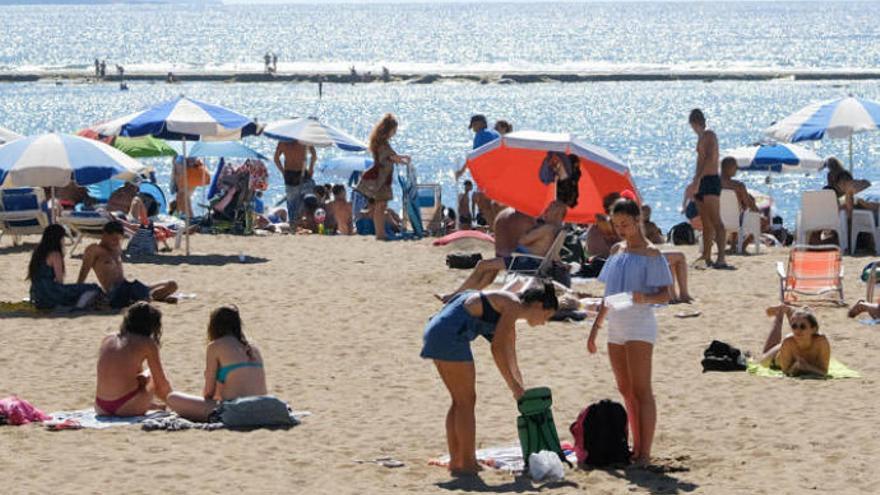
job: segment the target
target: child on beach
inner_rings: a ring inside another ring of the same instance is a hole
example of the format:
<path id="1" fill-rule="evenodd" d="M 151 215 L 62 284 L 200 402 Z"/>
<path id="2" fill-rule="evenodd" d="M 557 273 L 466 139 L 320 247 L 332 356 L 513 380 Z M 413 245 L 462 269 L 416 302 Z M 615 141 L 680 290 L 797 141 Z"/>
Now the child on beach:
<path id="1" fill-rule="evenodd" d="M 345 186 L 341 184 L 337 184 L 332 187 L 333 201 L 329 202 L 327 206 L 329 215 L 335 220 L 336 229 L 338 234 L 345 235 L 351 235 L 354 233 L 353 224 L 352 204 L 347 199 Z"/>
<path id="2" fill-rule="evenodd" d="M 811 375 L 825 376 L 828 372 L 831 351 L 829 342 L 826 336 L 818 332 L 819 326 L 815 316 L 808 308 L 795 308 L 789 305 L 784 304 L 767 308 L 767 315 L 774 318 L 774 322 L 765 344 L 763 352 L 762 365 L 781 370 L 788 376 Z M 784 317 L 788 319 L 792 332 L 782 338 L 782 325 Z"/>
<path id="3" fill-rule="evenodd" d="M 464 192 L 459 195 L 458 202 L 459 228 L 462 230 L 470 230 L 472 226 L 472 222 L 471 193 L 473 189 L 473 183 L 469 180 L 464 181 Z"/>
<path id="4" fill-rule="evenodd" d="M 164 401 L 171 391 L 171 386 L 164 373 L 159 354 L 160 342 L 162 333 L 161 312 L 146 302 L 140 302 L 128 307 L 118 334 L 106 336 L 101 343 L 97 365 L 97 379 L 95 401 L 95 410 L 100 415 L 123 416 L 137 416 L 145 414 L 149 410 L 162 407 L 154 403 L 154 397 Z M 148 371 L 142 368 L 145 361 L 148 366 Z"/>
<path id="5" fill-rule="evenodd" d="M 545 324 L 559 307 L 552 282 L 543 282 L 519 295 L 506 291 L 467 291 L 456 296 L 438 313 L 431 318 L 424 331 L 424 344 L 420 357 L 433 360 L 452 401 L 446 417 L 446 432 L 450 461 L 449 468 L 453 474 L 470 474 L 479 470 L 475 452 L 475 368 L 470 342 L 481 336 L 491 343 L 492 354 L 499 371 L 510 389 L 515 400 L 525 391 L 525 384 L 518 365 L 516 351 L 516 321 L 525 319 L 531 327 Z"/>
<path id="6" fill-rule="evenodd" d="M 195 421 L 207 421 L 212 412 L 220 405 L 220 401 L 227 401 L 242 397 L 267 395 L 267 388 L 262 356 L 258 348 L 249 342 L 245 336 L 239 310 L 234 304 L 217 308 L 211 314 L 207 330 L 208 343 L 206 353 L 205 384 L 201 396 L 195 396 L 173 391 L 167 398 L 168 407 L 183 417 Z"/>
<path id="7" fill-rule="evenodd" d="M 611 218 L 615 231 L 624 240 L 614 247 L 599 276 L 599 280 L 605 283 L 605 298 L 625 293 L 631 295 L 631 301 L 613 307 L 604 301 L 588 337 L 587 348 L 590 355 L 597 352 L 596 337 L 607 314 L 609 322 L 607 344 L 609 357 L 618 388 L 625 402 L 633 439 L 633 458 L 635 463 L 646 466 L 649 462 L 656 423 L 656 407 L 651 384 L 652 354 L 657 335 L 657 324 L 652 305 L 669 303 L 670 287 L 673 283 L 671 271 L 665 257 L 645 238 L 641 225 L 639 205 L 629 199 L 618 199 L 611 208 Z"/>

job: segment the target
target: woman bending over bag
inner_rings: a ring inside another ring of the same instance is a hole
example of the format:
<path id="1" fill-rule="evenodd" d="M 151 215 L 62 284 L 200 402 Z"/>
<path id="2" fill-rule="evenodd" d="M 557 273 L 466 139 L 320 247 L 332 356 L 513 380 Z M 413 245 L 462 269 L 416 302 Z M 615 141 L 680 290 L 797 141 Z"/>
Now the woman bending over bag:
<path id="1" fill-rule="evenodd" d="M 221 401 L 227 401 L 242 397 L 267 395 L 267 389 L 262 357 L 258 348 L 249 342 L 243 334 L 241 318 L 237 307 L 230 305 L 215 309 L 211 314 L 207 332 L 209 341 L 206 351 L 205 385 L 201 397 L 175 392 L 169 395 L 167 399 L 168 406 L 182 417 L 195 421 L 207 421 L 209 417 L 218 407 Z"/>
<path id="2" fill-rule="evenodd" d="M 490 341 L 493 359 L 516 400 L 524 393 L 523 380 L 518 366 L 515 345 L 516 334 L 515 323 L 519 320 L 526 320 L 530 326 L 544 325 L 559 307 L 553 284 L 548 282 L 527 290 L 521 295 L 505 291 L 465 291 L 454 296 L 439 313 L 433 316 L 425 328 L 421 357 L 433 360 L 453 400 L 446 417 L 446 429 L 451 471 L 456 474 L 474 473 L 479 470 L 475 452 L 475 368 L 470 342 L 481 336 Z"/>

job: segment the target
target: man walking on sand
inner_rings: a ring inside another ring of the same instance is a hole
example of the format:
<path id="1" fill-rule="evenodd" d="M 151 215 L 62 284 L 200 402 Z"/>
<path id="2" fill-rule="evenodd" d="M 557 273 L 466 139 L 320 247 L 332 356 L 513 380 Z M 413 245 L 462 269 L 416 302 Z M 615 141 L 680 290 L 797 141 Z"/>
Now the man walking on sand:
<path id="1" fill-rule="evenodd" d="M 725 262 L 725 230 L 720 217 L 720 203 L 721 183 L 719 161 L 719 148 L 716 134 L 706 126 L 706 119 L 701 109 L 693 109 L 689 117 L 689 124 L 698 137 L 696 149 L 697 153 L 696 173 L 693 180 L 686 190 L 686 195 L 693 196 L 696 202 L 703 229 L 703 246 L 702 256 L 696 262 L 704 262 L 706 266 L 718 269 L 735 269 Z M 717 261 L 713 264 L 711 258 L 712 242 L 716 244 L 718 252 Z"/>

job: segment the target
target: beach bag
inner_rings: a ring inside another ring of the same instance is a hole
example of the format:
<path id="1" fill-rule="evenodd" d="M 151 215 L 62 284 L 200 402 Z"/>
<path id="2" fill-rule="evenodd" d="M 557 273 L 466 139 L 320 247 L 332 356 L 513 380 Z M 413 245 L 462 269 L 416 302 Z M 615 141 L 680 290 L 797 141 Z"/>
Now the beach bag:
<path id="1" fill-rule="evenodd" d="M 530 455 L 543 451 L 549 451 L 558 455 L 560 460 L 571 466 L 565 457 L 560 444 L 551 409 L 552 401 L 551 390 L 545 386 L 526 390 L 518 402 L 518 408 L 520 415 L 517 419 L 517 427 L 523 459 L 527 469 Z"/>
<path id="2" fill-rule="evenodd" d="M 157 254 L 158 250 L 156 237 L 152 227 L 140 227 L 129 241 L 124 254 L 131 256 L 136 256 L 153 255 Z"/>
<path id="3" fill-rule="evenodd" d="M 251 397 L 244 397 L 222 402 L 212 416 L 229 427 L 267 427 L 294 426 L 299 423 L 292 415 L 287 404 L 274 396 L 253 396 Z"/>
<path id="4" fill-rule="evenodd" d="M 704 358 L 701 363 L 703 367 L 703 372 L 712 371 L 745 371 L 747 367 L 746 359 L 740 350 L 724 342 L 713 340 L 709 346 L 704 352 Z"/>
<path id="5" fill-rule="evenodd" d="M 587 465 L 600 467 L 616 464 L 628 464 L 631 456 L 628 443 L 628 420 L 625 408 L 619 403 L 605 399 L 590 405 L 582 410 L 569 428 L 575 442 L 575 451 L 579 465 Z"/>
<path id="6" fill-rule="evenodd" d="M 688 222 L 682 222 L 671 228 L 667 236 L 667 241 L 675 245 L 692 245 L 696 244 L 696 236 L 693 228 Z"/>
<path id="7" fill-rule="evenodd" d="M 475 267 L 478 262 L 482 260 L 482 255 L 479 253 L 452 253 L 447 255 L 446 260 L 446 264 L 449 268 L 458 269 L 471 269 Z"/>

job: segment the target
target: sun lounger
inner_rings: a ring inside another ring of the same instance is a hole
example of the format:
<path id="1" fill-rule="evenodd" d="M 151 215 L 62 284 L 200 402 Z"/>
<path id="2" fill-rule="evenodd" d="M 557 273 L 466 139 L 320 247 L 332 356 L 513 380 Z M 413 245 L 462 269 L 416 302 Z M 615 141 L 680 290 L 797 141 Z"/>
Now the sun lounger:
<path id="1" fill-rule="evenodd" d="M 12 235 L 14 245 L 19 245 L 21 236 L 42 234 L 45 227 L 49 225 L 49 211 L 42 188 L 11 188 L 9 189 L 0 189 L 0 239 L 4 235 Z"/>
<path id="2" fill-rule="evenodd" d="M 829 230 L 836 231 L 841 250 L 846 250 L 848 242 L 846 231 L 846 215 L 844 211 L 840 210 L 836 193 L 832 190 L 804 192 L 801 201 L 801 208 L 797 215 L 796 242 L 801 245 L 807 244 L 809 233 L 818 231 Z"/>
<path id="3" fill-rule="evenodd" d="M 727 189 L 721 191 L 720 202 L 720 212 L 722 223 L 727 234 L 737 233 L 737 253 L 743 253 L 746 248 L 745 241 L 750 235 L 755 246 L 756 252 L 760 254 L 760 247 L 762 240 L 760 225 L 761 216 L 758 212 L 748 211 L 741 211 L 735 192 Z"/>
<path id="4" fill-rule="evenodd" d="M 835 302 L 840 305 L 844 305 L 843 282 L 843 267 L 841 261 L 841 249 L 832 245 L 812 246 L 794 245 L 791 250 L 787 263 L 777 262 L 777 271 L 780 282 L 780 289 L 781 301 L 786 302 L 792 300 L 798 295 L 820 296 L 831 292 L 836 296 Z"/>
<path id="5" fill-rule="evenodd" d="M 59 223 L 63 225 L 69 229 L 73 237 L 73 244 L 69 251 L 72 256 L 84 237 L 101 237 L 102 231 L 104 226 L 113 219 L 106 211 L 73 211 L 71 212 L 64 212 L 59 219 Z"/>
<path id="6" fill-rule="evenodd" d="M 546 253 L 542 256 L 524 253 L 512 253 L 507 268 L 504 280 L 505 284 L 512 278 L 516 276 L 521 276 L 541 278 L 548 277 L 552 266 L 553 262 L 559 260 L 561 251 L 563 247 L 566 235 L 566 231 L 561 229 Z M 541 262 L 536 269 L 527 269 L 517 268 L 517 260 L 521 259 L 533 259 Z"/>

